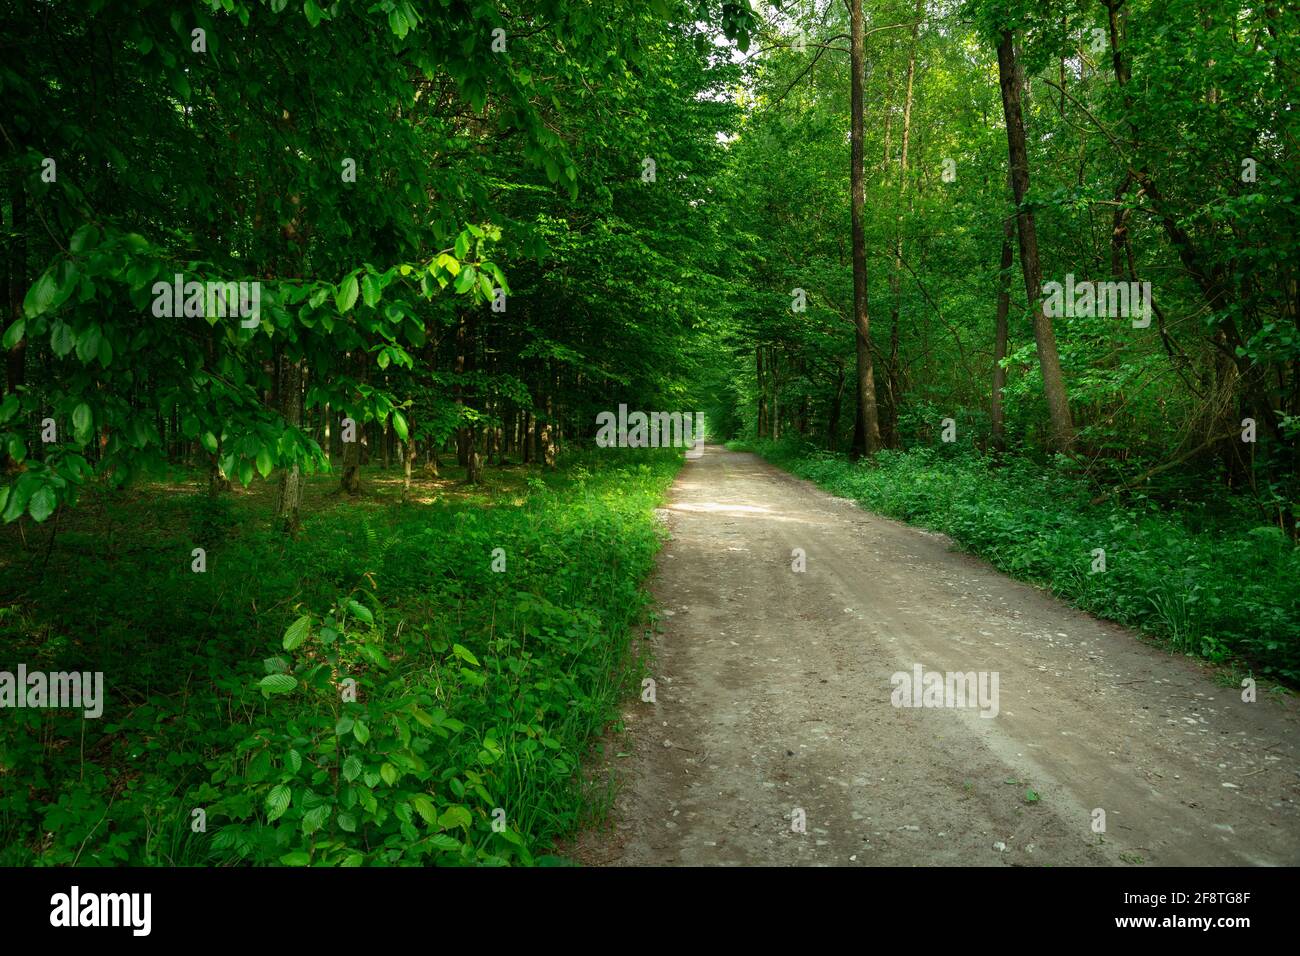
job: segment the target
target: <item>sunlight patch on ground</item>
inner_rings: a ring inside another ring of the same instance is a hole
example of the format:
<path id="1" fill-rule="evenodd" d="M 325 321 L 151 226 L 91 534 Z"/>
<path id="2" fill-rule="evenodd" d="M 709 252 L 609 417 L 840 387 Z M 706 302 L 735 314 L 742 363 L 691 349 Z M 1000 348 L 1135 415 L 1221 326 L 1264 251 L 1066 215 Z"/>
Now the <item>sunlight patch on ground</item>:
<path id="1" fill-rule="evenodd" d="M 771 513 L 769 508 L 749 505 L 737 505 L 712 502 L 702 503 L 678 503 L 669 506 L 670 510 L 698 512 L 718 512 Z"/>

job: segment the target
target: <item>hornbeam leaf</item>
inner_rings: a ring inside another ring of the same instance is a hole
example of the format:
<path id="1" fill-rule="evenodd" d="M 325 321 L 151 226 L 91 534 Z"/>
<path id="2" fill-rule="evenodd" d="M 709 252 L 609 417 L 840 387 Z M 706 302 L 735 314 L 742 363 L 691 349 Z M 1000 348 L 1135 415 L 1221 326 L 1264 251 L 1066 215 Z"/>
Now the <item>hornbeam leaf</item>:
<path id="1" fill-rule="evenodd" d="M 335 294 L 335 303 L 339 313 L 344 313 L 350 310 L 356 302 L 358 295 L 358 283 L 355 275 L 349 275 L 340 285 Z"/>

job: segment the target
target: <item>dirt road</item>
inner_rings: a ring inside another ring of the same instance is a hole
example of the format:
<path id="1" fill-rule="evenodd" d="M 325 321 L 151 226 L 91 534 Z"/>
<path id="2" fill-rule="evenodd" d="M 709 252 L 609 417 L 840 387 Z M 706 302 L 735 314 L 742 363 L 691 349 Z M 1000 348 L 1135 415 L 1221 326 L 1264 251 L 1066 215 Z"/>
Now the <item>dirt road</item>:
<path id="1" fill-rule="evenodd" d="M 827 865 L 1179 865 L 1300 863 L 1300 715 L 1294 705 L 1263 692 L 1254 704 L 1195 664 L 1146 645 L 1131 631 L 1096 620 L 951 548 L 949 540 L 863 512 L 748 455 L 713 447 L 681 472 L 664 513 L 673 537 L 661 553 L 654 586 L 664 619 L 655 650 L 656 703 L 628 702 L 623 709 L 631 740 L 617 744 L 632 755 L 613 761 L 621 783 L 613 830 L 587 835 L 576 850 L 585 862 L 624 865 L 806 864 Z M 910 707 L 892 706 L 895 672 L 912 673 L 918 663 L 926 671 L 998 674 L 997 707 Z M 806 571 L 793 571 L 795 548 L 806 554 Z"/>

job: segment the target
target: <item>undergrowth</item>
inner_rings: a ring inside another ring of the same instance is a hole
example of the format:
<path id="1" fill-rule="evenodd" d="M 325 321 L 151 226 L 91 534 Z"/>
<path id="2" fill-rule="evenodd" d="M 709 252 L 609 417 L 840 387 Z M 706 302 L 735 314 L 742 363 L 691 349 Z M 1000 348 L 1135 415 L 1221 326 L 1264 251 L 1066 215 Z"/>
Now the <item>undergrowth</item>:
<path id="1" fill-rule="evenodd" d="M 7 710 L 0 731 L 0 865 L 348 865 L 545 863 L 554 840 L 571 832 L 602 796 L 582 780 L 580 763 L 626 689 L 629 638 L 649 599 L 643 586 L 660 539 L 652 513 L 682 459 L 674 453 L 625 452 L 572 460 L 558 474 L 529 476 L 515 491 L 434 504 L 346 503 L 308 515 L 296 540 L 274 532 L 268 505 L 179 494 L 109 507 L 115 524 L 65 528 L 47 559 L 38 541 L 18 555 L 16 538 L 7 538 L 0 613 L 0 670 L 103 671 L 107 703 L 98 721 L 64 710 Z M 191 571 L 195 547 L 206 548 L 206 572 Z"/>

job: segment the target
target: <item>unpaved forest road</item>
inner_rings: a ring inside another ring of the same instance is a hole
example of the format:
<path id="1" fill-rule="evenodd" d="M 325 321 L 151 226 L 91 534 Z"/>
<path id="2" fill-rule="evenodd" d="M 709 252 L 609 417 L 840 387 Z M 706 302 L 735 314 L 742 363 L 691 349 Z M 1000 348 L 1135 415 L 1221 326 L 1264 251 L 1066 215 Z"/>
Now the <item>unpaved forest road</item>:
<path id="1" fill-rule="evenodd" d="M 656 649 L 657 704 L 630 701 L 622 707 L 632 740 L 613 738 L 633 755 L 612 761 L 621 783 L 613 831 L 587 833 L 573 850 L 582 862 L 622 865 L 796 864 L 848 865 L 1300 864 L 1300 788 L 1297 707 L 1262 692 L 1258 703 L 1241 703 L 1240 690 L 1216 684 L 1192 662 L 1144 645 L 1133 632 L 1104 623 L 949 548 L 947 539 L 871 515 L 751 456 L 712 446 L 680 472 L 666 508 L 672 539 L 662 550 L 653 586 L 665 616 Z M 927 670 L 1000 672 L 1000 713 L 991 720 L 969 710 L 891 707 L 891 674 L 920 662 Z M 1107 812 L 1104 840 L 1090 830 L 1094 807 Z M 806 573 L 792 571 L 793 548 L 807 551 Z M 795 807 L 806 812 L 806 833 L 790 829 Z M 1041 797 L 1026 803 L 1027 786 Z"/>

